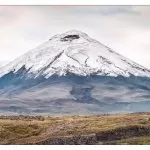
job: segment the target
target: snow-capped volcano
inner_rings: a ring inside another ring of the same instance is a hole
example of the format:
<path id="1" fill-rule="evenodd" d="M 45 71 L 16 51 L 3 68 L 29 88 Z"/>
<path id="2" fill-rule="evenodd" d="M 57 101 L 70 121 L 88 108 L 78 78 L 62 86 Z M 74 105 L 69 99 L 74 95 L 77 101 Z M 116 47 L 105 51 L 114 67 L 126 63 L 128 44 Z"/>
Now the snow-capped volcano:
<path id="1" fill-rule="evenodd" d="M 51 114 L 57 114 L 61 115 L 66 114 L 76 114 L 74 115 L 83 114 L 90 114 L 113 113 L 130 112 L 149 111 L 150 105 L 150 71 L 147 69 L 124 57 L 97 41 L 91 38 L 86 34 L 82 32 L 73 30 L 59 35 L 52 36 L 48 41 L 6 65 L 0 68 L 0 114 Z"/>
<path id="2" fill-rule="evenodd" d="M 4 67 L 0 69 L 0 77 L 10 72 L 17 72 L 20 68 L 25 67 L 28 72 L 34 74 L 36 77 L 41 75 L 47 78 L 55 74 L 61 75 L 65 75 L 68 73 L 72 73 L 78 75 L 84 76 L 89 75 L 97 75 L 116 76 L 121 75 L 127 77 L 131 75 L 138 76 L 143 76 L 150 77 L 150 72 L 149 70 L 122 56 L 112 50 L 106 46 L 95 40 L 91 38 L 86 34 L 79 31 L 74 30 L 58 35 L 52 36 L 48 41 L 34 49 L 28 52 L 22 56 L 14 60 Z"/>

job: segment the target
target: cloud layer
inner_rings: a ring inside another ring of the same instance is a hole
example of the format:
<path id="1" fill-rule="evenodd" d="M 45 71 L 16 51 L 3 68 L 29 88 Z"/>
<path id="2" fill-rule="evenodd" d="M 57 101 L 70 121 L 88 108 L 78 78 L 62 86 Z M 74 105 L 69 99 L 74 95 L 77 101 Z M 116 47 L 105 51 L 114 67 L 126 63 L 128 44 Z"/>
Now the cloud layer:
<path id="1" fill-rule="evenodd" d="M 12 60 L 33 48 L 49 39 L 49 37 L 55 34 L 62 33 L 72 29 L 80 30 L 87 33 L 91 37 L 96 39 L 110 47 L 114 50 L 123 55 L 133 60 L 146 67 L 150 68 L 150 6 L 0 6 L 0 50 L 1 54 L 0 57 L 0 61 L 8 60 Z"/>

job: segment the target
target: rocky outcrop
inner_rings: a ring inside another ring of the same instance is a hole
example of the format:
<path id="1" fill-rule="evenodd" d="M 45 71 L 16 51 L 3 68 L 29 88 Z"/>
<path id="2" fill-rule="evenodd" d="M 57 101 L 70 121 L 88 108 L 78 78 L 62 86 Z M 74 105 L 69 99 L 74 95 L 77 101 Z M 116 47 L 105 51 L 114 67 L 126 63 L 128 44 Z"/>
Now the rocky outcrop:
<path id="1" fill-rule="evenodd" d="M 127 127 L 122 127 L 107 131 L 103 131 L 103 132 L 96 133 L 96 137 L 97 141 L 110 141 L 124 139 L 134 137 L 146 136 L 150 136 L 150 127 L 142 126 L 129 126 Z"/>
<path id="2" fill-rule="evenodd" d="M 112 130 L 104 131 L 100 131 L 102 132 L 87 135 L 69 136 L 62 137 L 52 138 L 35 143 L 33 144 L 44 145 L 92 145 L 103 144 L 107 144 L 107 142 L 123 139 L 131 138 L 132 137 L 149 136 L 150 136 L 150 127 L 148 126 L 130 126 L 126 127 L 120 127 Z"/>
<path id="3" fill-rule="evenodd" d="M 48 139 L 44 141 L 36 143 L 36 144 L 43 145 L 89 145 L 96 144 L 97 140 L 95 134 L 91 134 L 87 135 L 83 135 L 71 136 L 61 137 L 50 139 Z"/>

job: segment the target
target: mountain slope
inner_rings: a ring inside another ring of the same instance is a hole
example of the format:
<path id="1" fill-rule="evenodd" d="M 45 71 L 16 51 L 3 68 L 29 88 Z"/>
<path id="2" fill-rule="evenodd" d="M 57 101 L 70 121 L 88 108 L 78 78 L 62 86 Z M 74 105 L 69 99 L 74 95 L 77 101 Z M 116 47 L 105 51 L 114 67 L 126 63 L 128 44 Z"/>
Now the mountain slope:
<path id="1" fill-rule="evenodd" d="M 109 48 L 97 41 L 91 38 L 87 34 L 74 30 L 62 34 L 53 36 L 45 43 L 32 50 L 1 68 L 0 69 L 0 114 L 42 114 L 61 115 L 76 114 L 74 115 L 88 114 L 115 113 L 130 112 L 149 111 L 150 105 L 150 71 L 147 69 L 124 57 L 113 51 Z"/>
<path id="2" fill-rule="evenodd" d="M 5 66 L 10 62 L 7 61 L 0 61 L 0 68 Z"/>
<path id="3" fill-rule="evenodd" d="M 54 74 L 63 75 L 70 73 L 83 76 L 92 75 L 99 75 L 116 76 L 121 75 L 127 77 L 131 75 L 138 76 L 145 76 L 150 77 L 150 71 L 113 51 L 109 48 L 97 41 L 91 38 L 86 34 L 75 30 L 74 30 L 58 35 L 54 36 L 48 41 L 34 49 L 28 52 L 22 56 L 11 62 L 6 66 L 0 70 L 0 77 L 10 72 L 16 72 L 24 66 L 28 72 L 34 74 L 36 77 L 41 75 L 47 78 Z"/>

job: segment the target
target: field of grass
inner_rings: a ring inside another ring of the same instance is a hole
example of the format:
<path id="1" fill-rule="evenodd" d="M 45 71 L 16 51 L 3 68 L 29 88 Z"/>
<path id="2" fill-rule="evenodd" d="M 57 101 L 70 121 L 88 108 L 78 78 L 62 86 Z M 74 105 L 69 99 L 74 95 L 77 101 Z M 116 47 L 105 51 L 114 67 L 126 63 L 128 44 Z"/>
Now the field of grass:
<path id="1" fill-rule="evenodd" d="M 114 144 L 116 144 L 121 145 L 119 144 L 128 145 L 138 145 L 136 144 L 141 145 L 147 145 L 148 144 L 149 146 L 150 142 L 150 136 L 143 136 L 139 137 L 135 137 L 126 139 L 119 140 L 114 142 Z M 113 145 L 113 142 L 112 143 Z"/>
<path id="2" fill-rule="evenodd" d="M 150 144 L 150 113 L 136 113 L 132 114 L 126 114 L 110 115 L 88 116 L 71 116 L 55 117 L 21 116 L 11 116 L 7 117 L 3 116 L 0 117 L 0 144 Z"/>

